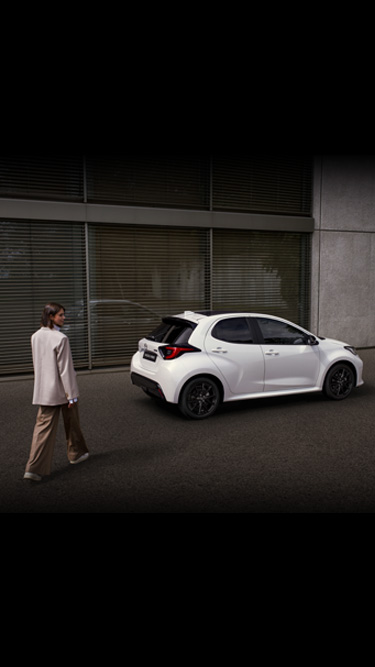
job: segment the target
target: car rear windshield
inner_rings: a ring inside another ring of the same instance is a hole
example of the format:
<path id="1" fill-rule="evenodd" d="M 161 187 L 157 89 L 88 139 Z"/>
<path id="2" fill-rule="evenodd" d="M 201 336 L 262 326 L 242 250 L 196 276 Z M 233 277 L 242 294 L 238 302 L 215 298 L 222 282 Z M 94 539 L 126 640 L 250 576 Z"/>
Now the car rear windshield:
<path id="1" fill-rule="evenodd" d="M 158 343 L 164 343 L 168 345 L 182 345 L 187 344 L 192 333 L 196 326 L 195 324 L 181 320 L 170 318 L 165 318 L 161 324 L 146 338 Z"/>

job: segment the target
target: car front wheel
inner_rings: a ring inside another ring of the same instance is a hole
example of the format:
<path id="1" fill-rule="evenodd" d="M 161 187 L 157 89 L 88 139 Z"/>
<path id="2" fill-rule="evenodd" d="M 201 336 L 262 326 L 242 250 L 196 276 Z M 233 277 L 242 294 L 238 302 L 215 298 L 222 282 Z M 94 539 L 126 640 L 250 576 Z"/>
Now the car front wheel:
<path id="1" fill-rule="evenodd" d="M 345 364 L 336 364 L 328 373 L 325 381 L 324 390 L 326 395 L 330 398 L 336 400 L 342 400 L 348 397 L 355 385 L 355 376 L 353 370 Z"/>
<path id="2" fill-rule="evenodd" d="M 204 419 L 214 415 L 220 404 L 221 396 L 219 388 L 215 381 L 210 378 L 204 377 L 199 377 L 189 381 L 182 391 L 179 402 L 179 408 L 183 415 L 192 419 Z"/>

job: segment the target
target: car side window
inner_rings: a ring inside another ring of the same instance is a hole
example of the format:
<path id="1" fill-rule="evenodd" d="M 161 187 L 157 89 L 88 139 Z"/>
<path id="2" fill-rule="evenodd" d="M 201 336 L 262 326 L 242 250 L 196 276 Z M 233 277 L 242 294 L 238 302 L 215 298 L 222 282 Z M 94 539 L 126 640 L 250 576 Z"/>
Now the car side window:
<path id="1" fill-rule="evenodd" d="M 307 345 L 307 337 L 304 332 L 286 323 L 274 320 L 261 318 L 257 318 L 257 321 L 264 339 L 264 344 L 279 345 Z"/>
<path id="2" fill-rule="evenodd" d="M 230 319 L 227 319 L 217 323 L 212 332 L 212 337 L 220 341 L 236 344 L 240 344 L 244 345 L 249 344 L 253 344 L 254 342 L 253 336 L 250 329 L 250 326 L 246 318 L 234 318 Z"/>

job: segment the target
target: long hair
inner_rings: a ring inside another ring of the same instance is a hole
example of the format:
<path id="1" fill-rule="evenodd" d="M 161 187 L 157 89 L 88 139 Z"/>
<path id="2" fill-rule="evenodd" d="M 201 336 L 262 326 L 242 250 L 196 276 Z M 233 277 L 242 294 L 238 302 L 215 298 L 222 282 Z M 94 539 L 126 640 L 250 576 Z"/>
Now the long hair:
<path id="1" fill-rule="evenodd" d="M 65 307 L 60 304 L 56 303 L 48 303 L 44 308 L 41 319 L 41 326 L 46 327 L 53 328 L 53 323 L 49 316 L 54 316 L 61 310 L 65 311 Z"/>

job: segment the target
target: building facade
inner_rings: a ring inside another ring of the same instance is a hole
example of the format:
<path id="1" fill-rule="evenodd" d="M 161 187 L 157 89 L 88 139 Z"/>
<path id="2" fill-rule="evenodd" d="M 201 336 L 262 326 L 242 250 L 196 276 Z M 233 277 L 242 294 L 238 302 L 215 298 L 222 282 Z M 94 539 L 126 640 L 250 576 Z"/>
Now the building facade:
<path id="1" fill-rule="evenodd" d="M 162 316 L 190 310 L 247 310 L 279 315 L 322 334 L 346 339 L 359 346 L 375 346 L 372 324 L 372 260 L 375 229 L 375 170 L 372 159 L 301 156 L 48 156 L 0 156 L 0 378 L 32 372 L 30 337 L 38 326 L 42 308 L 49 300 L 64 304 L 67 314 L 66 331 L 70 339 L 77 369 L 107 368 L 128 365 L 139 338 L 153 329 Z"/>
<path id="2" fill-rule="evenodd" d="M 329 155 L 314 158 L 314 192 L 313 203 L 314 231 L 312 239 L 311 308 L 311 328 L 322 335 L 350 342 L 358 347 L 375 347 L 375 155 Z"/>

